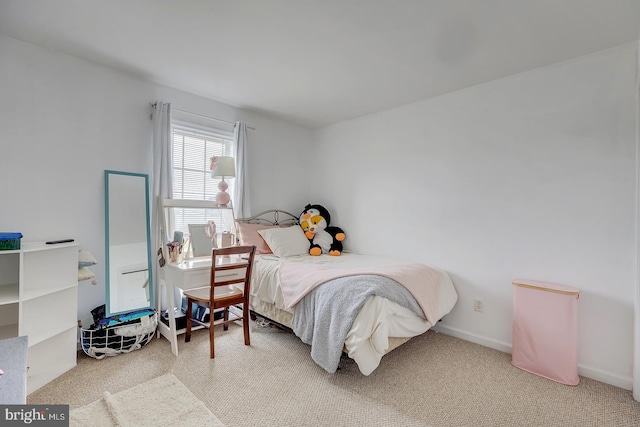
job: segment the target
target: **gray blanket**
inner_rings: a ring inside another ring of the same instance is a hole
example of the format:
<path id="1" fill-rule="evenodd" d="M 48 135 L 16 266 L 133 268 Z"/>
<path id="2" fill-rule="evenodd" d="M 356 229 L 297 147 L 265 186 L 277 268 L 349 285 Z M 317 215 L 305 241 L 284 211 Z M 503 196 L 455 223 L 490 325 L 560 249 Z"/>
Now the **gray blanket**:
<path id="1" fill-rule="evenodd" d="M 408 290 L 395 281 L 386 277 L 374 275 L 361 275 L 338 278 L 327 282 L 317 287 L 303 298 L 295 307 L 292 324 L 293 332 L 305 343 L 311 345 L 311 355 L 313 360 L 328 372 L 333 373 L 337 370 L 346 337 L 357 315 L 368 297 L 374 295 L 381 296 L 412 310 L 424 319 L 423 311 Z"/>

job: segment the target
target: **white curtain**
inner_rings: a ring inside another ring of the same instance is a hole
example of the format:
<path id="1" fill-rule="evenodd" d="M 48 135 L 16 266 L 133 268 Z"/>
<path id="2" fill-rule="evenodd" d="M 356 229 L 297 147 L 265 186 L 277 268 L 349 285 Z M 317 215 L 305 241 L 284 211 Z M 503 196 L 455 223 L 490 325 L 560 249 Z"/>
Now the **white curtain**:
<path id="1" fill-rule="evenodd" d="M 245 218 L 251 216 L 249 200 L 247 157 L 247 128 L 246 123 L 239 121 L 235 123 L 234 134 L 234 146 L 236 174 L 234 186 L 233 199 L 234 214 L 238 218 Z"/>
<path id="2" fill-rule="evenodd" d="M 160 225 L 163 217 L 162 208 L 162 198 L 172 198 L 172 191 L 173 185 L 172 170 L 173 164 L 171 134 L 171 103 L 156 102 L 153 106 L 152 116 L 153 126 L 152 148 L 153 156 L 153 166 L 151 180 L 153 184 L 153 191 L 151 196 L 152 216 L 151 226 L 152 240 L 152 267 L 154 298 L 153 306 L 159 308 L 159 266 L 156 255 L 159 248 L 163 248 L 167 238 L 165 230 L 163 234 L 159 231 L 166 228 Z"/>

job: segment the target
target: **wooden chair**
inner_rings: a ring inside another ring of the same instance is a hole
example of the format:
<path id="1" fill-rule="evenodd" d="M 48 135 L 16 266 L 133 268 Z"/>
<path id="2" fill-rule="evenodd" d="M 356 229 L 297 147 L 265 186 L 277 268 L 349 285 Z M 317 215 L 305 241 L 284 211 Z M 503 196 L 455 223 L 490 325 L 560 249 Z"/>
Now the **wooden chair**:
<path id="1" fill-rule="evenodd" d="M 212 264 L 210 278 L 211 285 L 207 287 L 191 289 L 184 292 L 187 304 L 186 321 L 186 331 L 185 342 L 189 342 L 191 338 L 192 321 L 209 329 L 210 345 L 210 357 L 214 359 L 214 325 L 224 325 L 224 330 L 228 330 L 228 324 L 238 320 L 242 320 L 244 333 L 244 345 L 250 345 L 249 326 L 249 307 L 250 281 L 256 246 L 233 246 L 212 250 Z M 192 318 L 192 307 L 193 303 L 203 307 L 209 308 L 210 316 L 210 322 L 203 322 Z M 242 316 L 238 316 L 233 313 L 231 320 L 229 314 L 229 307 L 236 307 L 242 303 Z M 214 322 L 214 310 L 224 309 L 222 321 Z"/>

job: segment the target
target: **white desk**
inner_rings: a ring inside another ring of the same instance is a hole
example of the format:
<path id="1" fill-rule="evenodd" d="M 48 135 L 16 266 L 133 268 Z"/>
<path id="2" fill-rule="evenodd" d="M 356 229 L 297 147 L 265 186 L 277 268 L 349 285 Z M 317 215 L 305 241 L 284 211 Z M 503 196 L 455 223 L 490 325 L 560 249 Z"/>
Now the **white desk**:
<path id="1" fill-rule="evenodd" d="M 174 294 L 174 288 L 178 288 L 182 290 L 210 286 L 211 262 L 211 257 L 198 257 L 175 263 L 167 263 L 162 269 L 164 272 L 164 285 L 160 280 L 162 288 L 160 294 L 161 299 L 165 294 L 167 298 L 166 302 L 168 313 L 168 326 L 161 321 L 158 324 L 158 331 L 170 341 L 172 353 L 177 356 L 178 352 L 177 338 L 179 334 L 185 333 L 185 329 L 177 330 L 175 320 L 174 308 L 176 308 Z M 245 264 L 248 262 L 238 256 L 218 257 L 217 265 L 224 265 Z M 244 276 L 244 269 L 235 269 L 237 270 L 219 272 L 216 278 L 223 278 L 228 279 L 232 277 L 237 277 L 239 278 Z M 212 320 L 213 318 L 213 313 L 209 313 Z M 162 306 L 162 300 L 159 305 Z"/>

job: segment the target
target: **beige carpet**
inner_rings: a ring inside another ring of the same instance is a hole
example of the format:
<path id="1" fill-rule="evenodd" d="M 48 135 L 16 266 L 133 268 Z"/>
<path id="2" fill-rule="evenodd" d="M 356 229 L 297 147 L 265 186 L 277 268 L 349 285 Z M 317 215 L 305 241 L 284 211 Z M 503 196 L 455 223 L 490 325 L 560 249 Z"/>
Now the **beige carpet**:
<path id="1" fill-rule="evenodd" d="M 70 411 L 70 426 L 88 426 L 97 427 L 126 426 L 139 427 L 164 425 L 187 426 L 224 426 L 206 406 L 198 399 L 173 374 L 167 374 L 115 394 L 105 391 L 103 398 L 85 406 Z"/>
<path id="2" fill-rule="evenodd" d="M 227 426 L 582 426 L 640 426 L 640 403 L 633 401 L 632 392 L 584 378 L 576 388 L 560 384 L 514 368 L 510 363 L 510 355 L 439 333 L 429 332 L 412 340 L 384 357 L 380 367 L 369 377 L 362 376 L 352 359 L 343 358 L 337 374 L 326 373 L 311 361 L 308 347 L 291 334 L 270 328 L 252 329 L 251 346 L 244 346 L 241 328 L 233 326 L 226 332 L 216 328 L 216 359 L 208 359 L 208 338 L 206 330 L 196 331 L 190 343 L 179 342 L 180 357 L 172 356 L 167 339 L 155 339 L 143 349 L 103 360 L 92 359 L 79 352 L 77 367 L 28 396 L 28 404 L 69 404 L 72 410 L 100 399 L 106 390 L 114 394 L 168 373 L 173 374 Z"/>

